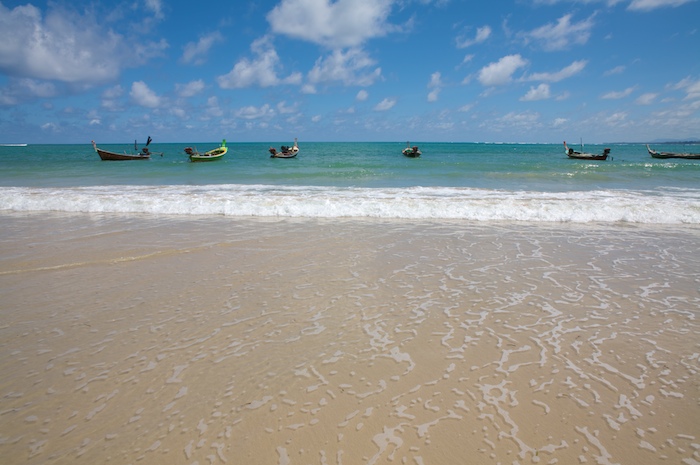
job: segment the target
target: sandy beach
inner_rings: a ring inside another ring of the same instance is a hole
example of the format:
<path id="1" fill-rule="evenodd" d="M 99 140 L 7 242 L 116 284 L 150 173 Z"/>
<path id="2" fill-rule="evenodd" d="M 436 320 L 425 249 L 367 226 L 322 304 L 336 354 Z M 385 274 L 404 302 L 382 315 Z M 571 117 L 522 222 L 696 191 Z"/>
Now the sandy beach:
<path id="1" fill-rule="evenodd" d="M 700 464 L 700 229 L 692 227 L 358 220 L 266 219 L 261 218 L 3 214 L 0 223 L 0 455 L 6 464 L 344 464 L 685 464 Z"/>

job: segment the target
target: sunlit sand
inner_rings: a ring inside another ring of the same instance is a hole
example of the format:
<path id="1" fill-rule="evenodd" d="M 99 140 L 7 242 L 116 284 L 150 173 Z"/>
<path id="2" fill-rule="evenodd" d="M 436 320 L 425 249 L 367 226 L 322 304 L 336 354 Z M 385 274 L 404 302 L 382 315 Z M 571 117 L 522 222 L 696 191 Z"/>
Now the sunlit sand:
<path id="1" fill-rule="evenodd" d="M 699 380 L 700 232 L 697 228 L 495 223 L 164 218 L 73 215 L 44 217 L 7 214 L 0 224 L 0 286 L 2 319 L 0 329 L 0 455 L 3 463 L 281 464 L 617 464 L 700 464 Z"/>

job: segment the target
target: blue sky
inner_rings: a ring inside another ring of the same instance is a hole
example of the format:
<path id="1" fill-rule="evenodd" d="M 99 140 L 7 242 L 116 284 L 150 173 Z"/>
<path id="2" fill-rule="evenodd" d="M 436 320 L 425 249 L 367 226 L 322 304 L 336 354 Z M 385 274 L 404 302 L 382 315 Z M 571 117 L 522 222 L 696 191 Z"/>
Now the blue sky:
<path id="1" fill-rule="evenodd" d="M 236 141 L 351 141 L 560 142 L 566 139 L 588 143 L 700 138 L 700 0 L 497 0 L 489 2 L 458 0 L 238 0 L 230 2 L 143 0 L 101 2 L 77 0 L 31 1 L 27 3 L 0 1 L 0 143 L 53 143 L 126 142 L 151 136 L 157 142 Z"/>

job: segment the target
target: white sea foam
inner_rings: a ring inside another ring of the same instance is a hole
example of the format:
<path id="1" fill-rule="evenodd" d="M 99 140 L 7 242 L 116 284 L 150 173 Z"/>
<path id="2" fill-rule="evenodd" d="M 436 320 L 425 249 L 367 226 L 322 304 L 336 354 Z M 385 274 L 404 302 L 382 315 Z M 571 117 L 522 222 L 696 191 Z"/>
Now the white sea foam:
<path id="1" fill-rule="evenodd" d="M 648 191 L 610 190 L 559 192 L 515 191 L 444 187 L 380 188 L 352 188 L 297 186 L 241 185 L 172 185 L 168 186 L 105 186 L 61 188 L 0 187 L 0 211 L 43 212 L 127 213 L 179 215 L 209 215 L 275 217 L 351 218 L 458 219 L 478 221 L 521 221 L 540 222 L 678 224 L 700 224 L 700 189 L 675 189 Z"/>

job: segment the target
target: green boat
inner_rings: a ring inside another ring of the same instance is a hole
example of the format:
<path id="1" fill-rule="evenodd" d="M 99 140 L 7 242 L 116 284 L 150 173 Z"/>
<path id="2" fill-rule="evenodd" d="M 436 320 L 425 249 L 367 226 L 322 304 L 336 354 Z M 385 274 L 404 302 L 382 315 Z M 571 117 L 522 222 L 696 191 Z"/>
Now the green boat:
<path id="1" fill-rule="evenodd" d="M 199 153 L 197 150 L 187 146 L 184 150 L 189 156 L 191 162 L 212 161 L 219 160 L 227 153 L 228 149 L 226 146 L 226 141 L 225 138 L 222 142 L 221 146 L 203 153 Z"/>

